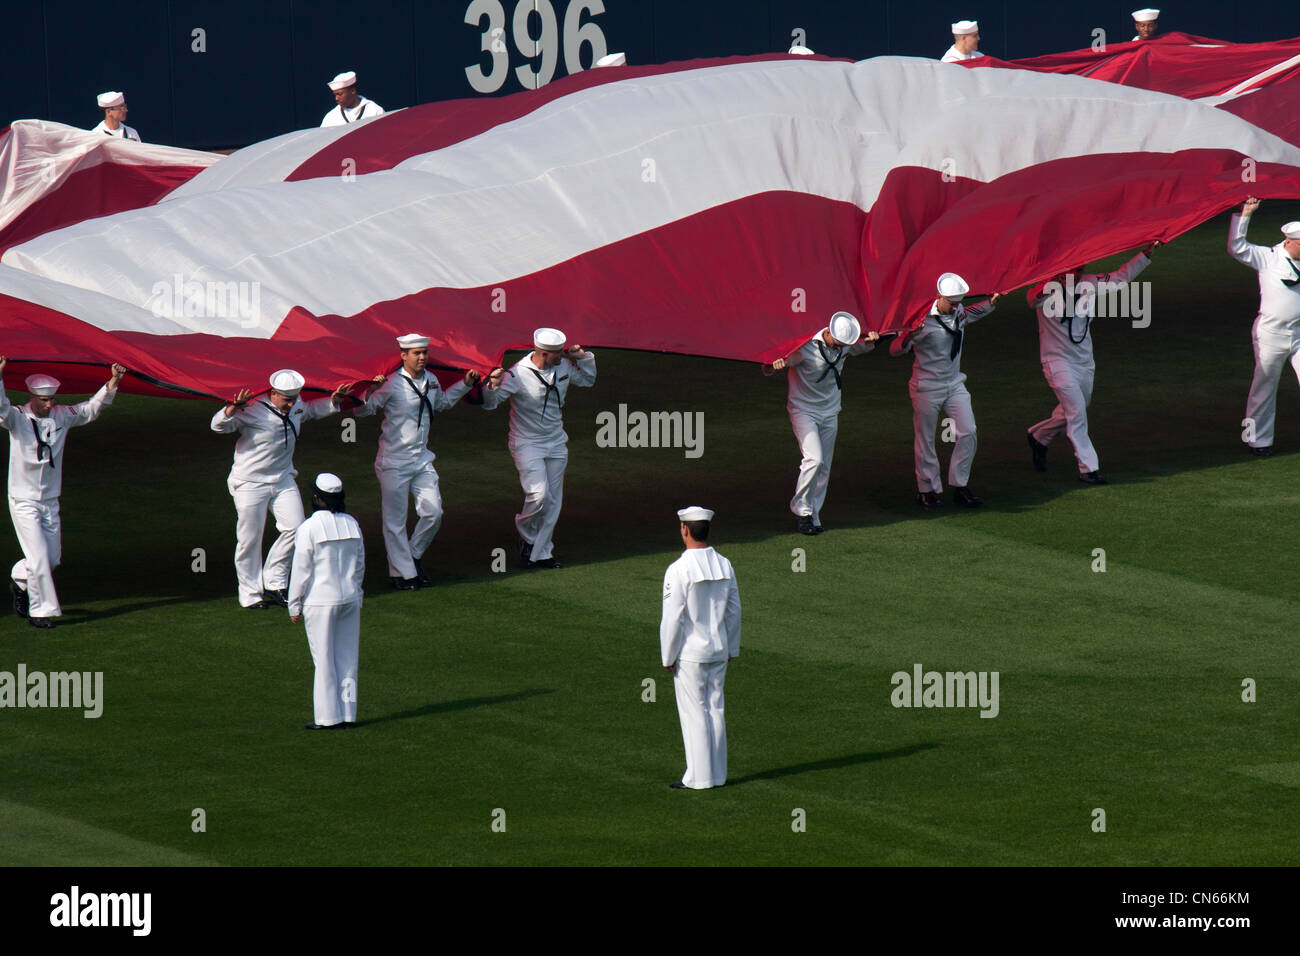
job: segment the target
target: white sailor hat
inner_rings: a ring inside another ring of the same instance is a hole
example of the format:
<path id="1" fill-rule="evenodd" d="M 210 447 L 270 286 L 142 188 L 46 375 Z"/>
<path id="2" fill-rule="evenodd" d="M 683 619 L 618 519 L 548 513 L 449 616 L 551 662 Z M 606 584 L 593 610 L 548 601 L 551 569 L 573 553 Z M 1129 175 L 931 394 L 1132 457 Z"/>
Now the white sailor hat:
<path id="1" fill-rule="evenodd" d="M 841 311 L 833 315 L 828 324 L 828 328 L 832 337 L 843 345 L 854 345 L 861 336 L 861 327 L 858 319 L 849 313 Z"/>
<path id="2" fill-rule="evenodd" d="M 398 337 L 396 340 L 400 349 L 405 350 L 410 349 L 427 348 L 430 340 L 427 336 L 423 336 L 416 333 L 411 333 Z"/>
<path id="3" fill-rule="evenodd" d="M 270 376 L 269 383 L 273 389 L 289 397 L 296 397 L 306 382 L 298 372 L 288 369 L 281 369 Z"/>
<path id="4" fill-rule="evenodd" d="M 352 71 L 337 74 L 332 80 L 328 82 L 328 86 L 331 91 L 338 91 L 356 85 L 357 79 L 356 73 Z"/>
<path id="5" fill-rule="evenodd" d="M 315 489 L 326 494 L 338 494 L 343 492 L 343 485 L 341 479 L 333 473 L 322 473 L 317 475 L 315 482 Z"/>
<path id="6" fill-rule="evenodd" d="M 677 511 L 677 515 L 681 522 L 704 521 L 711 521 L 714 515 L 714 511 L 698 506 L 691 506 Z"/>
<path id="7" fill-rule="evenodd" d="M 100 108 L 112 108 L 124 105 L 125 101 L 124 93 L 117 91 L 108 91 L 102 93 L 97 96 L 97 103 Z"/>
<path id="8" fill-rule="evenodd" d="M 1287 239 L 1300 240 L 1300 221 L 1293 221 L 1287 223 L 1281 227 L 1281 231 Z"/>
<path id="9" fill-rule="evenodd" d="M 593 65 L 593 68 L 599 68 L 619 66 L 625 66 L 627 63 L 625 52 L 616 52 L 614 53 L 609 53 L 597 59 Z"/>
<path id="10" fill-rule="evenodd" d="M 562 331 L 551 328 L 539 328 L 534 331 L 533 336 L 534 348 L 546 351 L 555 351 L 562 350 L 566 343 L 566 337 Z"/>
<path id="11" fill-rule="evenodd" d="M 29 394 L 45 397 L 54 395 L 57 391 L 61 384 L 58 380 L 50 376 L 42 374 L 37 374 L 26 377 L 25 382 Z"/>
<path id="12" fill-rule="evenodd" d="M 814 55 L 814 51 L 807 47 L 801 44 L 795 44 L 790 47 L 787 54 L 805 56 Z"/>
<path id="13" fill-rule="evenodd" d="M 978 22 L 970 20 L 962 20 L 951 24 L 951 31 L 954 36 L 978 34 L 979 30 Z"/>
<path id="14" fill-rule="evenodd" d="M 950 272 L 940 275 L 937 284 L 937 291 L 940 296 L 950 300 L 955 300 L 964 297 L 970 290 L 968 285 L 959 275 Z"/>
<path id="15" fill-rule="evenodd" d="M 1135 22 L 1148 22 L 1157 20 L 1161 10 L 1150 8 L 1144 8 L 1139 10 L 1134 11 L 1131 15 Z"/>

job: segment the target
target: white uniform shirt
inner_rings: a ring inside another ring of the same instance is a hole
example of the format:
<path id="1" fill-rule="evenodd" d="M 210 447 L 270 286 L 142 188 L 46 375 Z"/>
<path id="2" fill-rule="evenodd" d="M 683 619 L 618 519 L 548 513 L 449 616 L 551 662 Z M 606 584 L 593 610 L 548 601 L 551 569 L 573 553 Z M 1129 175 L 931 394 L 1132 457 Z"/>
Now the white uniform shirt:
<path id="1" fill-rule="evenodd" d="M 1141 273 L 1152 261 L 1142 251 L 1115 272 L 1094 274 L 1084 273 L 1074 280 L 1074 301 L 1071 309 L 1066 308 L 1065 292 L 1069 287 L 1063 284 L 1061 294 L 1056 297 L 1038 295 L 1031 304 L 1037 312 L 1040 346 L 1040 359 L 1043 364 L 1051 362 L 1064 362 L 1083 368 L 1094 368 L 1093 347 L 1089 326 L 1096 313 L 1098 283 L 1126 284 Z"/>
<path id="2" fill-rule="evenodd" d="M 594 384 L 596 377 L 595 355 L 589 352 L 578 362 L 566 358 L 555 368 L 543 370 L 533 365 L 530 352 L 507 372 L 497 389 L 484 388 L 484 409 L 491 410 L 508 398 L 512 401 L 508 443 L 512 449 L 521 445 L 544 446 L 565 445 L 568 437 L 563 428 L 562 407 L 570 385 L 588 387 Z"/>
<path id="3" fill-rule="evenodd" d="M 426 371 L 420 380 L 413 379 L 404 370 L 400 370 L 371 394 L 363 406 L 353 413 L 359 417 L 371 415 L 382 409 L 384 413 L 376 465 L 382 469 L 422 468 L 434 462 L 435 456 L 427 447 L 430 438 L 433 412 L 442 412 L 454 406 L 471 388 L 461 380 L 444 392 L 435 376 Z"/>
<path id="4" fill-rule="evenodd" d="M 356 107 L 345 110 L 341 105 L 337 105 L 325 115 L 320 125 L 322 128 L 345 125 L 361 119 L 366 119 L 384 114 L 385 110 L 378 104 L 360 96 L 360 100 Z"/>
<path id="5" fill-rule="evenodd" d="M 53 405 L 47 418 L 38 418 L 27 405 L 19 407 L 12 406 L 0 381 L 0 425 L 10 433 L 10 449 L 8 479 L 8 495 L 12 498 L 30 500 L 51 500 L 60 497 L 63 471 L 63 458 L 68 429 L 93 422 L 106 406 L 113 402 L 116 393 L 103 386 L 87 401 L 70 406 Z"/>
<path id="6" fill-rule="evenodd" d="M 935 300 L 931 310 L 921 327 L 913 333 L 901 351 L 914 351 L 916 357 L 911 380 L 913 387 L 923 389 L 946 387 L 964 382 L 966 377 L 960 370 L 961 349 L 955 358 L 950 357 L 954 336 L 943 327 L 964 331 L 967 326 L 993 312 L 995 307 L 988 301 L 968 307 L 959 304 L 951 315 L 943 316 L 938 311 L 938 300 Z"/>
<path id="7" fill-rule="evenodd" d="M 283 418 L 266 399 L 254 399 L 227 418 L 224 407 L 218 410 L 211 421 L 212 431 L 220 433 L 239 432 L 231 475 L 232 479 L 259 483 L 276 484 L 286 477 L 295 477 L 297 473 L 293 466 L 293 456 L 301 424 L 305 421 L 326 416 L 336 410 L 331 396 L 307 402 L 297 399 Z M 285 418 L 292 427 L 286 427 Z"/>
<path id="8" fill-rule="evenodd" d="M 289 598 L 289 612 L 295 616 L 301 613 L 303 606 L 337 606 L 361 601 L 365 566 L 364 546 L 360 526 L 350 514 L 318 510 L 305 520 L 296 530 Z"/>
<path id="9" fill-rule="evenodd" d="M 703 663 L 725 661 L 740 654 L 741 612 L 737 585 L 732 564 L 711 547 L 687 549 L 665 572 L 663 590 L 663 609 L 660 632 L 662 663 L 667 668 L 680 660 Z"/>
<path id="10" fill-rule="evenodd" d="M 91 132 L 98 132 L 115 137 L 128 139 L 137 142 L 141 142 L 141 139 L 137 131 L 133 128 L 124 124 L 120 124 L 117 130 L 112 130 L 107 127 L 105 122 L 101 121 L 96 127 L 92 128 Z"/>
<path id="11" fill-rule="evenodd" d="M 1245 240 L 1250 219 L 1239 214 L 1233 216 L 1230 224 L 1228 250 L 1231 256 L 1259 272 L 1260 306 L 1258 317 L 1259 331 L 1274 332 L 1289 335 L 1300 331 L 1300 280 L 1289 286 L 1285 282 L 1300 279 L 1300 263 L 1290 258 L 1284 250 L 1282 242 L 1272 247 L 1254 245 Z"/>
<path id="12" fill-rule="evenodd" d="M 791 356 L 788 361 L 788 409 L 822 417 L 836 416 L 841 408 L 841 380 L 843 373 L 844 361 L 848 356 L 862 354 L 874 349 L 874 342 L 862 341 L 846 348 L 826 346 L 822 333 L 818 333 Z"/>
<path id="13" fill-rule="evenodd" d="M 941 62 L 955 62 L 974 59 L 985 55 L 977 51 L 966 54 L 959 52 L 954 44 L 948 50 L 941 59 Z"/>

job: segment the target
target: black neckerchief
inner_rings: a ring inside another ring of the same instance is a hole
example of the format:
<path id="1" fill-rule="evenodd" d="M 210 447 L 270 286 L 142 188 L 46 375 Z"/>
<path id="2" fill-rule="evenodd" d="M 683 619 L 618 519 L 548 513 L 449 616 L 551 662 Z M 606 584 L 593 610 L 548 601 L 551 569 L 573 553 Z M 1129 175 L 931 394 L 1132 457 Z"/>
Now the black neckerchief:
<path id="1" fill-rule="evenodd" d="M 298 433 L 290 419 L 291 406 L 289 412 L 282 413 L 272 405 L 266 402 L 258 402 L 264 407 L 280 418 L 284 427 L 284 436 L 285 445 L 289 446 L 289 435 L 292 431 L 295 441 L 298 439 Z"/>
<path id="2" fill-rule="evenodd" d="M 426 389 L 422 392 L 412 379 L 404 375 L 400 375 L 409 384 L 420 400 L 421 404 L 417 414 L 417 429 L 421 426 L 423 412 L 427 409 L 430 415 L 431 425 L 434 411 L 428 398 L 428 388 L 426 383 Z"/>
<path id="3" fill-rule="evenodd" d="M 827 366 L 816 380 L 819 384 L 829 373 L 833 374 L 837 390 L 842 390 L 841 372 L 839 368 L 845 357 L 845 351 L 841 348 L 835 348 L 836 358 L 832 359 L 829 351 L 824 344 L 823 339 L 819 336 L 816 341 L 821 356 Z"/>
<path id="4" fill-rule="evenodd" d="M 554 370 L 553 379 L 550 383 L 543 377 L 540 371 L 534 367 L 529 369 L 544 386 L 545 390 L 544 404 L 542 414 L 544 419 L 549 402 L 549 395 L 553 390 L 557 396 L 557 407 L 562 410 L 563 406 L 562 398 L 557 384 L 558 380 L 558 367 Z"/>
<path id="5" fill-rule="evenodd" d="M 1072 311 L 1060 319 L 1061 324 L 1067 325 L 1067 336 L 1074 345 L 1082 344 L 1088 337 L 1090 326 L 1093 316 L 1084 316 L 1084 328 L 1082 336 L 1077 339 L 1073 336 L 1073 321 L 1077 317 L 1085 298 L 1085 292 L 1078 292 Z M 1095 303 L 1093 311 L 1095 312 Z"/>
<path id="6" fill-rule="evenodd" d="M 45 453 L 52 468 L 55 467 L 52 454 L 52 449 L 50 445 L 42 439 L 36 418 L 30 419 L 37 444 L 37 460 L 38 465 L 42 459 L 42 453 Z"/>
<path id="7" fill-rule="evenodd" d="M 355 121 L 348 119 L 346 114 L 346 110 L 340 103 L 340 111 L 345 123 L 349 123 Z M 359 120 L 363 116 L 365 107 L 368 101 L 363 100 L 360 110 L 356 119 Z"/>
<path id="8" fill-rule="evenodd" d="M 1287 263 L 1290 267 L 1295 277 L 1291 279 L 1281 279 L 1284 286 L 1293 287 L 1300 283 L 1300 270 L 1297 270 L 1295 263 L 1291 258 L 1284 253 Z"/>
<path id="9" fill-rule="evenodd" d="M 955 309 L 953 313 L 953 326 L 949 327 L 944 321 L 942 314 L 937 312 L 933 313 L 942 328 L 953 337 L 950 353 L 950 361 L 955 361 L 960 353 L 963 337 L 963 330 L 961 326 L 961 309 Z"/>

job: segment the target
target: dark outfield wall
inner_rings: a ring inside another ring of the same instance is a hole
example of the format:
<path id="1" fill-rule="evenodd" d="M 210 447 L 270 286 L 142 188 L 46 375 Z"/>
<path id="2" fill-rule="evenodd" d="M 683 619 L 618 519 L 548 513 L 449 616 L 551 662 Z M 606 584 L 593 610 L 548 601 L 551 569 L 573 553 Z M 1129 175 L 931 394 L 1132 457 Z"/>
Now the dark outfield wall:
<path id="1" fill-rule="evenodd" d="M 114 6 L 84 0 L 8 0 L 0 51 L 10 79 L 0 125 L 19 118 L 46 118 L 89 128 L 99 121 L 94 95 L 109 88 L 125 90 L 131 110 L 129 120 L 146 140 L 200 148 L 241 145 L 316 124 L 334 103 L 324 82 L 345 69 L 358 71 L 361 91 L 389 109 L 436 100 L 516 91 L 591 65 L 593 50 L 626 51 L 631 62 L 640 63 L 785 50 L 798 32 L 817 53 L 857 59 L 885 53 L 939 57 L 951 42 L 947 25 L 957 18 L 979 18 L 984 52 L 1009 59 L 1087 47 L 1100 27 L 1112 43 L 1132 38 L 1131 12 L 1139 0 L 1079 3 L 1018 0 L 946 0 L 942 4 L 857 0 L 410 0 L 125 0 Z M 1182 0 L 1162 7 L 1161 28 L 1235 41 L 1274 40 L 1300 35 L 1300 4 L 1249 0 L 1230 7 L 1221 0 Z"/>

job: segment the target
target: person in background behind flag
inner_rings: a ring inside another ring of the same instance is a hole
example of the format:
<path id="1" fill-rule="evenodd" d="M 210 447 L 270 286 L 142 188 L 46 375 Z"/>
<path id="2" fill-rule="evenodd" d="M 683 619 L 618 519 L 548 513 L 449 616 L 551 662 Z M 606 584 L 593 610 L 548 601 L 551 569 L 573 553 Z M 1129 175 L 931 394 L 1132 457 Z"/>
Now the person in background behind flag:
<path id="1" fill-rule="evenodd" d="M 1136 33 L 1132 41 L 1148 40 L 1154 37 L 1158 29 L 1158 18 L 1161 10 L 1150 8 L 1144 8 L 1134 11 L 1131 15 L 1133 19 Z"/>
<path id="2" fill-rule="evenodd" d="M 135 129 L 125 124 L 128 109 L 123 92 L 109 91 L 98 95 L 97 104 L 104 112 L 104 118 L 90 131 L 140 142 L 141 138 Z"/>
<path id="3" fill-rule="evenodd" d="M 353 71 L 338 74 L 327 84 L 334 96 L 337 105 L 325 115 L 320 125 L 322 128 L 345 125 L 362 119 L 366 119 L 382 115 L 385 111 L 380 105 L 358 94 L 356 89 L 357 77 Z"/>
<path id="4" fill-rule="evenodd" d="M 740 655 L 741 609 L 734 568 L 707 543 L 714 511 L 695 506 L 677 511 L 681 538 L 686 550 L 665 572 L 660 633 L 662 667 L 672 672 L 687 764 L 683 778 L 670 784 L 672 789 L 706 789 L 725 785 L 727 774 L 727 744 L 725 722 L 724 685 L 728 663 Z"/>
<path id="5" fill-rule="evenodd" d="M 963 20 L 952 24 L 951 28 L 954 42 L 941 58 L 941 62 L 954 62 L 973 59 L 985 56 L 977 50 L 980 39 L 978 21 Z"/>
<path id="6" fill-rule="evenodd" d="M 61 383 L 48 375 L 30 375 L 25 382 L 31 397 L 26 406 L 12 407 L 4 390 L 2 378 L 7 359 L 0 355 L 0 424 L 10 435 L 8 490 L 10 513 L 24 557 L 13 566 L 10 578 L 15 613 L 37 628 L 54 628 L 53 618 L 62 615 L 52 575 L 61 562 L 61 529 L 60 502 L 65 444 L 69 429 L 95 421 L 105 406 L 112 404 L 125 369 L 121 364 L 113 364 L 110 379 L 90 400 L 71 406 L 58 406 L 52 401 Z"/>

